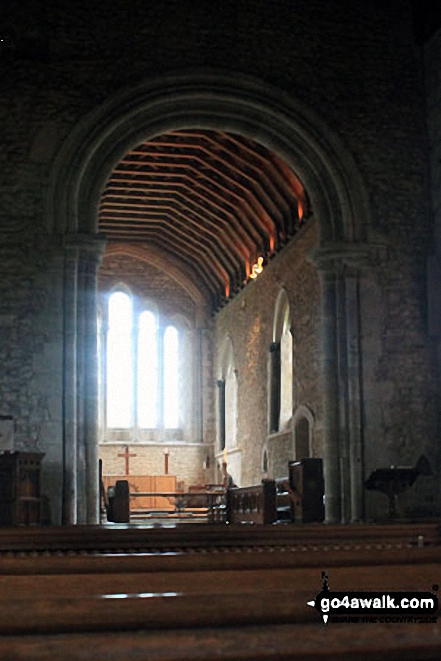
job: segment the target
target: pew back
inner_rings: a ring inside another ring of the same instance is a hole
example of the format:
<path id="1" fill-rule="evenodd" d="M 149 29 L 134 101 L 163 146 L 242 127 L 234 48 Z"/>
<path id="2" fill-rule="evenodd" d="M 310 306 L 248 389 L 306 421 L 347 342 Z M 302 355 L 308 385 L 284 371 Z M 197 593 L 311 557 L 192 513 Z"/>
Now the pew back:
<path id="1" fill-rule="evenodd" d="M 84 660 L 122 660 L 196 661 L 218 659 L 222 661 L 266 661 L 285 660 L 333 661 L 356 658 L 375 661 L 405 658 L 433 660 L 441 657 L 441 632 L 439 624 L 393 625 L 393 632 L 379 625 L 330 625 L 325 631 L 317 612 L 305 604 L 320 591 L 322 569 L 327 569 L 332 590 L 430 590 L 441 570 L 439 525 L 424 524 L 419 526 L 184 526 L 178 529 L 74 527 L 65 529 L 3 529 L 0 536 L 0 659 L 27 661 Z"/>

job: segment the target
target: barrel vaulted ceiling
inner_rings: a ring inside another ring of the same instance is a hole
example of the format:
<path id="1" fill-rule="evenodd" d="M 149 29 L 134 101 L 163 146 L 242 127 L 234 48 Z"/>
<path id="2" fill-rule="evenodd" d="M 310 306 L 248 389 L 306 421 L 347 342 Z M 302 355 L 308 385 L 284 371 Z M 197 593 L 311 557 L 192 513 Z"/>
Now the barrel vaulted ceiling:
<path id="1" fill-rule="evenodd" d="M 116 166 L 107 182 L 101 201 L 99 215 L 99 230 L 106 235 L 109 242 L 142 244 L 153 256 L 156 251 L 169 256 L 174 265 L 180 264 L 183 274 L 207 293 L 214 310 L 240 290 L 253 275 L 253 267 L 262 257 L 264 265 L 287 243 L 304 221 L 307 211 L 307 201 L 302 185 L 290 168 L 277 156 L 261 145 L 247 138 L 227 132 L 195 129 L 169 132 L 143 143 L 129 152 Z"/>

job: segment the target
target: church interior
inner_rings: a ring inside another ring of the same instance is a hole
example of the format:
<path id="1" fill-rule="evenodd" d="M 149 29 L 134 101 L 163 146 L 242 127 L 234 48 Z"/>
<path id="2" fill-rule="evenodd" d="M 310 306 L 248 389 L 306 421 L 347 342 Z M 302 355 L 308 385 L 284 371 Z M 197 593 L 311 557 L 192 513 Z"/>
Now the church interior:
<path id="1" fill-rule="evenodd" d="M 214 4 L 204 0 L 93 2 L 62 0 L 6 1 L 0 9 L 0 270 L 0 633 L 0 659 L 200 659 L 244 660 L 355 658 L 440 658 L 439 628 L 434 617 L 423 626 L 380 620 L 376 625 L 331 623 L 327 630 L 307 604 L 330 582 L 333 590 L 438 590 L 441 500 L 440 403 L 441 389 L 441 12 L 435 3 L 404 0 L 225 0 Z"/>

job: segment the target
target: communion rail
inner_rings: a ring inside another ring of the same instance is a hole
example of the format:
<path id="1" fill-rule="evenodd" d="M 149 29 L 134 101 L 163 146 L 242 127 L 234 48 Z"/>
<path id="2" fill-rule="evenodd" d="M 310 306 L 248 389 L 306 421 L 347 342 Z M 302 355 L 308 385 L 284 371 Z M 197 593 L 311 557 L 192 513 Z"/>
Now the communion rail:
<path id="1" fill-rule="evenodd" d="M 130 492 L 128 482 L 122 480 L 117 482 L 114 488 L 114 495 L 108 498 L 109 505 L 107 511 L 107 518 L 109 522 L 122 523 L 130 523 L 130 521 L 169 520 L 191 522 L 198 522 L 221 523 L 225 522 L 225 490 L 194 492 Z M 131 501 L 143 498 L 148 498 L 162 501 L 162 506 L 137 508 L 131 506 Z"/>

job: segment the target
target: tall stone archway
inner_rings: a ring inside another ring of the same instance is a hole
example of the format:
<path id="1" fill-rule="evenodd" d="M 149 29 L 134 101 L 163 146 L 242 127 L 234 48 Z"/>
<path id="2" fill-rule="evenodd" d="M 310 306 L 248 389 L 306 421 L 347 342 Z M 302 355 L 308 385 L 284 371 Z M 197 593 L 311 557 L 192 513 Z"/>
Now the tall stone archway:
<path id="1" fill-rule="evenodd" d="M 86 520 L 91 523 L 97 521 L 96 428 L 96 363 L 89 357 L 96 352 L 94 320 L 97 263 L 103 243 L 97 233 L 97 209 L 102 189 L 113 167 L 136 144 L 167 131 L 188 128 L 220 129 L 244 135 L 261 143 L 284 159 L 298 175 L 307 191 L 320 228 L 320 245 L 314 256 L 322 286 L 323 385 L 324 412 L 326 516 L 328 522 L 356 520 L 363 516 L 362 488 L 363 460 L 359 293 L 361 272 L 370 250 L 366 242 L 370 224 L 367 194 L 355 162 L 340 140 L 315 113 L 288 95 L 257 79 L 216 70 L 186 72 L 150 80 L 120 92 L 85 117 L 66 140 L 54 163 L 47 207 L 48 232 L 65 235 L 66 254 L 65 275 L 65 353 L 66 357 L 64 398 L 65 455 L 64 522 Z M 76 513 L 76 471 L 80 460 L 84 463 L 86 500 L 79 518 Z M 83 458 L 76 451 L 78 434 L 82 437 Z"/>

